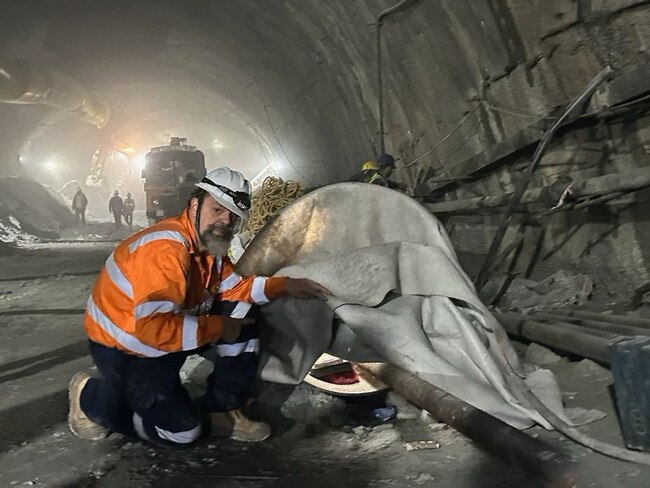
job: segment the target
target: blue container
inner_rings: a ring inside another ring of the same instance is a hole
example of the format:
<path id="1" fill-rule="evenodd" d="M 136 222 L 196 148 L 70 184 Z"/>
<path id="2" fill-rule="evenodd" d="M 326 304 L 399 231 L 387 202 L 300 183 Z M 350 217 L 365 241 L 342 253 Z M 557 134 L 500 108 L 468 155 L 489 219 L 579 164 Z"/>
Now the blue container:
<path id="1" fill-rule="evenodd" d="M 620 421 L 625 442 L 628 448 L 645 451 L 650 450 L 650 337 L 644 336 L 616 338 L 610 346 L 608 352 L 608 357 L 614 378 L 614 386 Z"/>

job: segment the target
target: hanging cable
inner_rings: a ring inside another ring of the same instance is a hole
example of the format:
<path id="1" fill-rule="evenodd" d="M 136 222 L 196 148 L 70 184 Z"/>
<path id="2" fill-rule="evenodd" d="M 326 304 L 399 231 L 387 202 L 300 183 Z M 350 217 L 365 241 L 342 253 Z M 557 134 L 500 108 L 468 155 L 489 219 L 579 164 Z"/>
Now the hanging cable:
<path id="1" fill-rule="evenodd" d="M 460 120 L 452 130 L 435 145 L 429 150 L 414 160 L 405 165 L 397 169 L 402 170 L 416 163 L 421 160 L 435 150 L 453 135 L 457 130 L 461 128 L 474 112 L 479 108 L 481 104 L 479 102 L 473 109 L 460 119 Z"/>
<path id="2" fill-rule="evenodd" d="M 496 254 L 509 225 L 510 219 L 528 186 L 537 167 L 550 141 L 557 130 L 572 114 L 575 110 L 586 102 L 600 85 L 612 74 L 611 66 L 606 66 L 585 88 L 563 111 L 561 115 L 546 132 L 540 141 L 530 162 L 525 170 L 523 177 L 519 182 L 506 210 L 504 217 L 494 234 L 492 242 L 487 252 L 476 281 L 476 286 L 479 291 L 488 279 L 492 261 Z"/>
<path id="3" fill-rule="evenodd" d="M 381 155 L 385 152 L 384 107 L 383 82 L 382 51 L 381 46 L 381 29 L 383 21 L 386 17 L 403 9 L 410 3 L 414 3 L 419 0 L 401 0 L 396 4 L 380 12 L 375 22 L 376 28 L 376 44 L 377 68 L 378 109 L 379 129 Z"/>

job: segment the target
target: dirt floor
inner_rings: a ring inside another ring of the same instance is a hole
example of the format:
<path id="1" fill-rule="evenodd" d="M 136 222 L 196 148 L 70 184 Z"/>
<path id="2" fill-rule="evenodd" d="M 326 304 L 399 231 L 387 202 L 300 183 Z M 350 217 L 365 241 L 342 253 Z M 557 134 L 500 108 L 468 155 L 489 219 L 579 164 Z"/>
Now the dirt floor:
<path id="1" fill-rule="evenodd" d="M 271 422 L 275 436 L 262 444 L 245 444 L 210 437 L 188 448 L 162 448 L 114 435 L 101 442 L 86 442 L 71 435 L 66 426 L 68 380 L 78 370 L 92 370 L 81 328 L 81 312 L 89 294 L 95 274 L 115 244 L 105 243 L 46 243 L 0 256 L 0 487 L 21 486 L 76 487 L 243 487 L 415 487 L 440 486 L 454 488 L 538 487 L 537 483 L 518 470 L 479 450 L 466 438 L 392 396 L 391 401 L 401 404 L 398 420 L 381 425 L 369 415 L 368 403 L 347 401 L 318 392 L 310 387 L 262 384 L 257 404 L 251 405 L 251 415 Z M 536 361 L 546 363 L 557 375 L 567 406 L 599 409 L 606 417 L 580 429 L 599 439 L 623 445 L 610 393 L 611 375 L 608 370 L 588 360 L 581 361 L 558 357 L 543 349 L 517 344 L 518 351 Z M 574 461 L 580 487 L 650 488 L 650 469 L 607 459 L 541 428 L 532 428 L 527 433 L 540 437 L 563 449 Z M 183 378 L 191 392 L 198 393 L 210 367 L 197 357 L 186 365 Z M 405 442 L 436 440 L 440 449 L 407 451 Z M 56 314 L 42 311 L 56 309 Z"/>

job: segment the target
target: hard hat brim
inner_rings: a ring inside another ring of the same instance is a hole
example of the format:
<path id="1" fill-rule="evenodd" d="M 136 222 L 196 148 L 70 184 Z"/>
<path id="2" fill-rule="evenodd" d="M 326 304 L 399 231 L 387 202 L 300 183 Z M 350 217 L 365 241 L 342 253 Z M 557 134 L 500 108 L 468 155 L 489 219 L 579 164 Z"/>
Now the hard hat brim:
<path id="1" fill-rule="evenodd" d="M 248 212 L 237 207 L 230 196 L 227 195 L 223 192 L 214 186 L 199 182 L 194 185 L 204 190 L 221 205 L 226 208 L 233 213 L 244 219 L 248 217 Z"/>

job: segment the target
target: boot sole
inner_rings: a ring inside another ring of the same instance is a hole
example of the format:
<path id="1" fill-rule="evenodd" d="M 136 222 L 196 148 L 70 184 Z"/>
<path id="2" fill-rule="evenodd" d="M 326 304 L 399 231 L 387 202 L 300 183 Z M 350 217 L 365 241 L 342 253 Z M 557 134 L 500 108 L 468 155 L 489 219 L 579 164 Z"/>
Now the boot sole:
<path id="1" fill-rule="evenodd" d="M 218 430 L 220 429 L 213 426 L 211 430 L 210 435 L 218 437 L 224 437 L 233 440 L 241 442 L 254 443 L 261 442 L 271 437 L 271 433 L 263 437 L 253 439 L 240 436 L 230 430 L 229 431 L 223 430 Z"/>
<path id="2" fill-rule="evenodd" d="M 265 436 L 261 438 L 254 439 L 246 438 L 241 437 L 233 434 L 229 438 L 240 442 L 255 443 L 262 442 L 269 438 L 271 434 Z"/>

